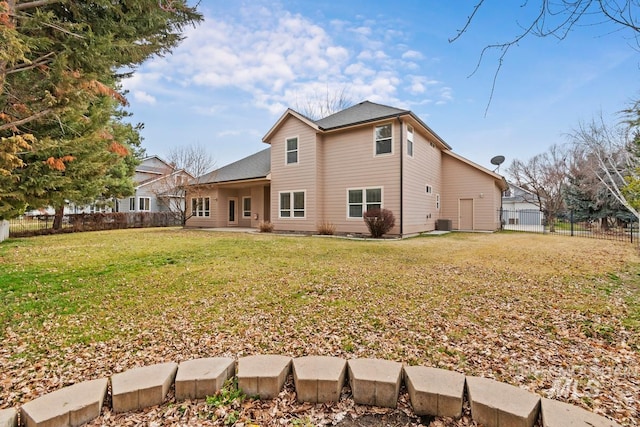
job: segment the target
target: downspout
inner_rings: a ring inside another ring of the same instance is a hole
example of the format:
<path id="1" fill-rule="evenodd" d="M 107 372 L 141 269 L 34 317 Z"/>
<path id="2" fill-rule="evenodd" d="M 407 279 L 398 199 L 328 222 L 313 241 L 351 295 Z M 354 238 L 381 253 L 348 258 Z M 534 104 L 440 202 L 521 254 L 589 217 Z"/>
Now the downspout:
<path id="1" fill-rule="evenodd" d="M 403 233 L 403 202 L 404 204 L 403 195 L 403 147 L 404 143 L 403 142 L 403 122 L 398 114 L 397 118 L 400 124 L 400 184 L 400 206 L 399 211 L 400 223 L 399 228 L 400 236 L 402 239 Z"/>

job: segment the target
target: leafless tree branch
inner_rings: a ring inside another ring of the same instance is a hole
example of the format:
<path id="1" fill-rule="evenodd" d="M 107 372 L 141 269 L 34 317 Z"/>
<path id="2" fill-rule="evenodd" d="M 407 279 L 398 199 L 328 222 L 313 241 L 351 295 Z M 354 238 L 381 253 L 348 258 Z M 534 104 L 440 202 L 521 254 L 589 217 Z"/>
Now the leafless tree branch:
<path id="1" fill-rule="evenodd" d="M 640 46 L 640 24 L 638 16 L 640 12 L 640 0 L 539 0 L 539 11 L 529 24 L 521 27 L 522 31 L 511 39 L 505 42 L 491 44 L 484 47 L 481 52 L 476 66 L 469 76 L 473 76 L 479 69 L 487 53 L 492 50 L 501 51 L 493 78 L 488 102 L 485 111 L 485 117 L 495 94 L 497 80 L 503 65 L 507 53 L 511 47 L 517 45 L 526 37 L 532 35 L 543 38 L 551 36 L 563 41 L 583 18 L 598 15 L 602 15 L 605 19 L 599 23 L 612 22 L 635 33 L 635 40 Z M 467 19 L 462 29 L 457 31 L 456 35 L 448 40 L 452 43 L 461 38 L 469 29 L 478 12 L 484 4 L 484 0 L 480 0 L 474 7 Z M 523 6 L 527 6 L 527 0 Z"/>

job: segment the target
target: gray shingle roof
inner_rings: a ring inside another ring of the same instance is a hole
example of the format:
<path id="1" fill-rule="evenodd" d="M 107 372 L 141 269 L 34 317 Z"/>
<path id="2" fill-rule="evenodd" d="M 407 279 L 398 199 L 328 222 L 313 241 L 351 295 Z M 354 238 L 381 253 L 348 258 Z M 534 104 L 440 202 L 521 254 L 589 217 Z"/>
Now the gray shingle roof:
<path id="1" fill-rule="evenodd" d="M 333 114 L 315 122 L 321 129 L 326 130 L 372 121 L 395 116 L 399 114 L 408 114 L 410 111 L 374 103 L 369 101 L 365 101 Z"/>
<path id="2" fill-rule="evenodd" d="M 251 179 L 264 178 L 270 173 L 270 147 L 259 152 L 222 167 L 207 174 L 202 176 L 197 182 L 202 184 L 209 183 L 216 183 Z"/>

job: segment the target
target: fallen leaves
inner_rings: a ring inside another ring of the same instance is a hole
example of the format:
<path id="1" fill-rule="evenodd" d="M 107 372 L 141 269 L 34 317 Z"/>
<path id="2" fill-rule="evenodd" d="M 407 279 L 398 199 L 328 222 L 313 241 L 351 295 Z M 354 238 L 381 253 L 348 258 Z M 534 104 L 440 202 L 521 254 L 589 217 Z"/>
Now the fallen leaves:
<path id="1" fill-rule="evenodd" d="M 12 283 L 20 284 L 20 277 L 36 277 L 22 284 L 32 296 L 16 294 L 6 300 L 8 306 L 30 307 L 8 316 L 0 354 L 0 407 L 15 406 L 64 386 L 150 364 L 215 356 L 240 357 L 253 354 L 330 355 L 346 358 L 373 357 L 447 369 L 492 378 L 605 415 L 627 426 L 637 426 L 640 418 L 640 332 L 628 325 L 629 301 L 638 285 L 631 268 L 638 263 L 637 254 L 618 243 L 590 241 L 514 234 L 458 235 L 442 239 L 417 239 L 395 242 L 361 242 L 270 236 L 234 236 L 201 232 L 154 230 L 127 231 L 50 237 L 43 245 L 4 247 L 0 272 L 13 272 Z M 413 415 L 405 394 L 396 411 L 355 405 L 346 386 L 340 403 L 319 405 L 297 403 L 291 381 L 274 401 L 248 401 L 240 408 L 222 407 L 219 414 L 204 401 L 175 402 L 171 395 L 164 405 L 129 414 L 112 414 L 108 409 L 91 425 L 222 425 L 233 414 L 236 425 L 356 425 L 348 422 L 369 417 L 373 420 L 448 427 L 473 425 L 468 413 L 460 420 L 419 419 Z M 53 269 L 48 257 L 59 257 L 56 248 L 76 255 L 66 257 L 64 268 Z M 167 265 L 168 256 L 177 262 Z"/>

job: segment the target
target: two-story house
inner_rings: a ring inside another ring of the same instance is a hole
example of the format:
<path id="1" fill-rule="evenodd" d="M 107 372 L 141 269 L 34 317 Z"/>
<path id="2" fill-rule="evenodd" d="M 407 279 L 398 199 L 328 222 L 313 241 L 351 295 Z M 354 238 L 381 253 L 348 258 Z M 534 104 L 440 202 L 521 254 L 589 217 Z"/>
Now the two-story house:
<path id="1" fill-rule="evenodd" d="M 261 220 L 271 221 L 275 230 L 314 233 L 323 222 L 333 224 L 337 233 L 369 233 L 361 216 L 370 208 L 390 209 L 396 217 L 396 225 L 389 234 L 406 236 L 435 229 L 437 219 L 449 219 L 454 230 L 497 230 L 500 226 L 499 212 L 502 192 L 507 188 L 506 181 L 499 175 L 452 152 L 451 147 L 411 111 L 365 101 L 320 120 L 314 121 L 290 109 L 285 112 L 262 139 L 271 147 L 198 178 L 199 185 L 188 187 L 187 198 L 191 215 L 186 226 L 196 227 L 257 226 Z"/>
<path id="2" fill-rule="evenodd" d="M 155 155 L 144 158 L 136 168 L 133 180 L 135 184 L 133 195 L 129 198 L 116 200 L 115 207 L 115 212 L 172 212 L 181 213 L 185 208 L 184 189 L 193 177 L 188 173 Z"/>

